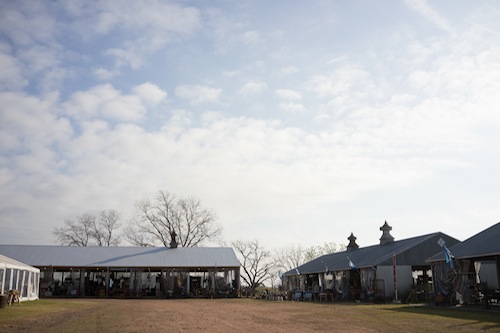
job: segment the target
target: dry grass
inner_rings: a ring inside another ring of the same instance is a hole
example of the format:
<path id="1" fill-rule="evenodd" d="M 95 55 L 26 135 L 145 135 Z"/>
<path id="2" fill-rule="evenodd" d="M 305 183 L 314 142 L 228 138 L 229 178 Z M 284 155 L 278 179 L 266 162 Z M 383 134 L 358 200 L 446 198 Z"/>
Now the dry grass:
<path id="1" fill-rule="evenodd" d="M 500 312 L 474 309 L 439 308 L 398 304 L 312 303 L 296 302 L 273 302 L 249 299 L 219 299 L 211 300 L 201 299 L 179 300 L 114 300 L 92 299 L 57 299 L 25 302 L 20 306 L 11 306 L 0 310 L 0 332 L 142 332 L 146 331 L 165 332 L 310 332 L 476 332 L 500 332 Z"/>

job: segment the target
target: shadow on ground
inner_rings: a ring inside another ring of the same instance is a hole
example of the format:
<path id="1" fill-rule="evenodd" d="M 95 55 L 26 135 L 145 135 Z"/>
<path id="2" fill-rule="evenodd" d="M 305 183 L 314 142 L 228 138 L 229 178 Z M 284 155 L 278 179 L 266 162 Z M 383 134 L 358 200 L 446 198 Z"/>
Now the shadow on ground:
<path id="1" fill-rule="evenodd" d="M 483 329 L 500 329 L 500 307 L 498 307 L 487 309 L 483 307 L 441 307 L 435 306 L 413 305 L 407 305 L 409 306 L 397 307 L 398 308 L 392 307 L 383 308 L 383 310 L 399 313 L 409 313 L 444 317 L 462 320 L 471 321 L 457 326 L 464 326 L 476 324 L 481 324 L 490 323 Z"/>

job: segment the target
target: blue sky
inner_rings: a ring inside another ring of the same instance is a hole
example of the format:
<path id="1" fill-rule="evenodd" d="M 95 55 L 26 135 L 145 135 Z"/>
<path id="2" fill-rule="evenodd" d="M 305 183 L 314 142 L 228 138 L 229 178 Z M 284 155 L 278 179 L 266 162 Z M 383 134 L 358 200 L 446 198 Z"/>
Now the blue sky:
<path id="1" fill-rule="evenodd" d="M 153 196 L 160 188 L 181 195 L 194 195 L 217 212 L 225 241 L 258 239 L 269 250 L 296 244 L 307 246 L 333 242 L 344 244 L 352 231 L 361 247 L 378 243 L 380 228 L 387 219 L 396 240 L 438 231 L 463 240 L 499 221 L 500 183 L 500 4 L 496 1 L 218 1 L 0 1 L 0 243 L 53 244 L 52 230 L 67 218 L 102 209 L 118 209 L 126 224 L 133 214 L 136 200 Z"/>

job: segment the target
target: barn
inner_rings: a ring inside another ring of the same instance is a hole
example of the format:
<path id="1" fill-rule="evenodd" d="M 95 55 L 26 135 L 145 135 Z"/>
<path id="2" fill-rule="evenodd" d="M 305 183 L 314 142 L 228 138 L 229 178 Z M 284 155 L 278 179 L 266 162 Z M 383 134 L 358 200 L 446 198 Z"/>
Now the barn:
<path id="1" fill-rule="evenodd" d="M 289 293 L 290 297 L 299 299 L 336 300 L 405 300 L 412 296 L 417 301 L 424 301 L 430 294 L 432 287 L 431 265 L 425 260 L 441 250 L 437 242 L 441 238 L 451 245 L 460 242 L 445 234 L 438 232 L 421 236 L 396 241 L 390 233 L 392 229 L 386 221 L 380 229 L 382 233 L 379 244 L 360 248 L 356 243 L 356 237 L 351 233 L 346 251 L 338 252 L 324 255 L 291 270 L 283 275 L 283 286 Z"/>
<path id="2" fill-rule="evenodd" d="M 19 291 L 19 300 L 22 301 L 39 299 L 38 298 L 40 271 L 39 269 L 28 265 L 24 263 L 0 254 L 0 295 L 7 295 L 10 290 L 15 290 Z"/>
<path id="3" fill-rule="evenodd" d="M 498 303 L 500 296 L 499 288 L 500 284 L 500 223 L 497 223 L 462 242 L 454 245 L 444 243 L 441 251 L 426 261 L 431 264 L 435 277 L 434 286 L 436 293 L 436 303 L 453 304 L 453 303 L 470 304 L 480 303 L 493 299 Z"/>
<path id="4" fill-rule="evenodd" d="M 167 247 L 81 247 L 30 245 L 0 245 L 0 254 L 31 265 L 39 269 L 40 279 L 40 297 L 91 297 L 114 298 L 148 298 L 219 297 L 235 297 L 239 295 L 240 285 L 240 264 L 232 248 L 216 247 L 191 247 L 187 248 Z"/>

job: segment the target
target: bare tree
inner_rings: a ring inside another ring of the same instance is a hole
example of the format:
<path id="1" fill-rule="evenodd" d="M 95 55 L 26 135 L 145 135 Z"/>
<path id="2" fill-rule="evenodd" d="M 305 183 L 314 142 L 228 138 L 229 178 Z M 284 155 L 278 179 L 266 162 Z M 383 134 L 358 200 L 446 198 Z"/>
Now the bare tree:
<path id="1" fill-rule="evenodd" d="M 237 254 L 240 258 L 243 270 L 241 277 L 250 289 L 250 293 L 254 294 L 255 289 L 265 281 L 269 279 L 273 273 L 274 262 L 271 253 L 263 248 L 256 240 L 248 242 L 236 241 L 231 243 L 232 247 L 236 250 Z"/>
<path id="2" fill-rule="evenodd" d="M 120 242 L 120 237 L 116 234 L 116 230 L 120 227 L 119 220 L 120 216 L 118 212 L 114 210 L 103 210 L 97 215 L 90 213 L 85 213 L 73 220 L 66 219 L 63 227 L 56 227 L 53 232 L 57 239 L 57 242 L 63 245 L 74 246 L 109 246 L 118 245 Z"/>
<path id="3" fill-rule="evenodd" d="M 305 250 L 305 262 L 307 262 L 326 254 L 334 253 L 340 251 L 342 251 L 346 249 L 346 245 L 340 245 L 334 242 L 329 242 L 331 243 L 325 243 L 322 245 L 311 246 Z"/>
<path id="4" fill-rule="evenodd" d="M 339 245 L 333 242 L 331 243 L 325 243 L 322 245 L 305 248 L 299 245 L 292 245 L 276 251 L 275 256 L 275 260 L 278 264 L 279 262 L 280 270 L 283 273 L 289 271 L 307 262 L 319 257 L 323 255 L 345 250 L 346 247 L 343 245 Z"/>
<path id="5" fill-rule="evenodd" d="M 276 263 L 280 266 L 280 271 L 283 273 L 292 270 L 292 269 L 301 265 L 306 262 L 306 250 L 300 245 L 293 245 L 280 249 L 275 252 L 275 259 Z"/>
<path id="6" fill-rule="evenodd" d="M 111 210 L 102 210 L 99 214 L 97 224 L 93 224 L 93 230 L 92 235 L 95 241 L 97 246 L 117 246 L 120 242 L 120 236 L 115 234 L 114 231 L 118 229 L 121 225 L 119 222 L 120 218 L 120 214 L 115 210 L 109 209 Z"/>
<path id="7" fill-rule="evenodd" d="M 80 216 L 75 220 L 70 220 L 68 219 L 64 221 L 64 227 L 56 227 L 53 232 L 57 239 L 58 243 L 63 245 L 76 246 L 88 246 L 90 242 L 91 236 L 91 226 L 95 221 L 95 216 L 85 213 Z"/>
<path id="8" fill-rule="evenodd" d="M 216 224 L 216 215 L 214 211 L 202 206 L 200 199 L 192 197 L 182 198 L 178 198 L 174 195 L 166 191 L 159 191 L 155 197 L 151 200 L 147 199 L 140 201 L 136 204 L 137 214 L 134 220 L 127 228 L 125 232 L 127 238 L 130 243 L 134 245 L 145 246 L 154 246 L 159 244 L 163 246 L 169 246 L 171 240 L 170 238 L 172 233 L 176 233 L 178 244 L 183 247 L 195 247 L 200 245 L 207 240 L 215 240 L 222 234 L 222 227 Z"/>

